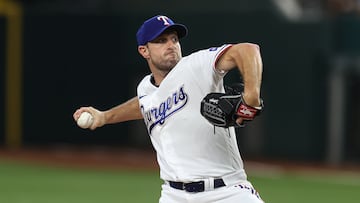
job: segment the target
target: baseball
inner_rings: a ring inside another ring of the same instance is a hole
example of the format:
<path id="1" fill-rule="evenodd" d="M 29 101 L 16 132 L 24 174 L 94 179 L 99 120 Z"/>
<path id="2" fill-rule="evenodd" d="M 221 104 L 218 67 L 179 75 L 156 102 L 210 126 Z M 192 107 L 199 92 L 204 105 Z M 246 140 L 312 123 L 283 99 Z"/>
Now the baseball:
<path id="1" fill-rule="evenodd" d="M 86 112 L 83 112 L 80 116 L 77 121 L 77 125 L 82 128 L 84 129 L 88 128 L 92 125 L 93 121 L 93 117 L 90 113 Z"/>

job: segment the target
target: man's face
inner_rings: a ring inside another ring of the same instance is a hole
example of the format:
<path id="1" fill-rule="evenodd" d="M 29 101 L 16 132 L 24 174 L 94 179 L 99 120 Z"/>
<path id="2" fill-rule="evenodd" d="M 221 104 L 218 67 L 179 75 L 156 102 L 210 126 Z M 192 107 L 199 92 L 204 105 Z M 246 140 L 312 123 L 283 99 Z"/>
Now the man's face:
<path id="1" fill-rule="evenodd" d="M 165 32 L 147 44 L 148 54 L 149 63 L 150 63 L 155 66 L 156 69 L 163 71 L 170 71 L 179 61 L 182 57 L 181 48 L 178 37 L 177 33 L 174 31 L 165 31 Z"/>

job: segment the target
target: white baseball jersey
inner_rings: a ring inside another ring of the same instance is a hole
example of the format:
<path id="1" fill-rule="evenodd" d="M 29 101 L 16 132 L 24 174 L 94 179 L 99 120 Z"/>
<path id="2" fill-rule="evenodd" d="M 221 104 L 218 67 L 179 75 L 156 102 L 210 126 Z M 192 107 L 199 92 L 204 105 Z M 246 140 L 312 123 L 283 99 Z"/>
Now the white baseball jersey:
<path id="1" fill-rule="evenodd" d="M 148 132 L 154 147 L 157 153 L 157 158 L 160 168 L 160 177 L 164 180 L 185 182 L 198 180 L 211 177 L 219 177 L 236 172 L 242 180 L 246 180 L 246 175 L 243 169 L 243 163 L 238 149 L 234 127 L 228 128 L 215 127 L 208 122 L 200 113 L 200 107 L 201 101 L 209 92 L 224 92 L 223 79 L 225 72 L 220 72 L 214 68 L 217 60 L 231 45 L 223 45 L 224 46 L 199 51 L 182 58 L 161 83 L 159 87 L 154 86 L 151 81 L 151 74 L 144 77 L 137 89 L 140 106 Z"/>

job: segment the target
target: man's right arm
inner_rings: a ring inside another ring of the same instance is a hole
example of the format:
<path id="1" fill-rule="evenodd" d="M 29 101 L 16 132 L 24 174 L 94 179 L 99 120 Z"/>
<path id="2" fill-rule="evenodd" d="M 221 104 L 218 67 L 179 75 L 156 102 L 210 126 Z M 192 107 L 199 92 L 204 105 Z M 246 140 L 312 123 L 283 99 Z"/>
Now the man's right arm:
<path id="1" fill-rule="evenodd" d="M 126 121 L 142 119 L 143 118 L 139 107 L 139 102 L 137 97 L 133 97 L 133 98 L 121 104 L 110 109 L 105 111 L 101 111 L 92 107 L 82 107 L 76 110 L 74 114 L 73 115 L 75 122 L 79 118 L 82 112 L 89 112 L 94 118 L 93 125 L 89 128 L 93 130 L 106 124 L 112 124 Z"/>

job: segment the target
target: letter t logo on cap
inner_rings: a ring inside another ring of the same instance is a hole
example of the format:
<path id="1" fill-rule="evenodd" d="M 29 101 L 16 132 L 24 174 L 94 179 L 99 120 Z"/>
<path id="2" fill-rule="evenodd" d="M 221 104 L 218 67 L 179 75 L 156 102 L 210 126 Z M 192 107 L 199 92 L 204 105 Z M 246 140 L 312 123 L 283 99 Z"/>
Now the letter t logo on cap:
<path id="1" fill-rule="evenodd" d="M 166 26 L 171 24 L 168 22 L 168 18 L 165 16 L 158 16 L 157 18 L 160 22 L 160 20 L 164 22 L 164 26 L 165 24 Z"/>

